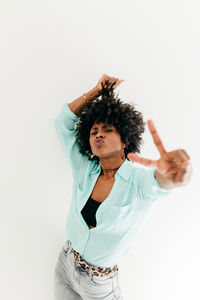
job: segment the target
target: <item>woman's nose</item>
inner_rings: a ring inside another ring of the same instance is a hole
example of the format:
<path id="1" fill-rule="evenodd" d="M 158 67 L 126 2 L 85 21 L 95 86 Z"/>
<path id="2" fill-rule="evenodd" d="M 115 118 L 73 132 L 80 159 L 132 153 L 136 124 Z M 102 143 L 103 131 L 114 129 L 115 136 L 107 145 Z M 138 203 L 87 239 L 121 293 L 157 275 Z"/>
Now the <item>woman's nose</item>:
<path id="1" fill-rule="evenodd" d="M 96 135 L 96 138 L 103 138 L 104 136 L 102 131 L 100 129 Z"/>
<path id="2" fill-rule="evenodd" d="M 102 133 L 98 133 L 96 136 L 96 139 L 101 138 L 103 138 L 103 134 Z"/>

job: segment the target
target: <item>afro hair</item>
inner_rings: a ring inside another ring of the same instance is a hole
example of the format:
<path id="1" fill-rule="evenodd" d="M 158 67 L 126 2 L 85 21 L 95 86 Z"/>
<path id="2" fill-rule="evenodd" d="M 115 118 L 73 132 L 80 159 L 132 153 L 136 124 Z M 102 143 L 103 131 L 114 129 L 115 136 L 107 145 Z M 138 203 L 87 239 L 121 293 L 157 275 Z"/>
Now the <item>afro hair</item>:
<path id="1" fill-rule="evenodd" d="M 140 149 L 143 142 L 141 136 L 145 129 L 146 122 L 143 121 L 142 113 L 136 110 L 134 104 L 124 103 L 114 94 L 113 89 L 106 89 L 103 87 L 101 98 L 96 98 L 92 100 L 85 103 L 81 108 L 79 112 L 79 118 L 75 126 L 76 130 L 76 139 L 80 149 L 80 153 L 87 155 L 89 160 L 94 160 L 98 164 L 100 159 L 92 153 L 89 141 L 90 134 L 90 130 L 93 124 L 102 122 L 110 125 L 114 125 L 119 133 L 122 141 L 126 146 L 124 149 L 125 154 L 125 158 L 127 158 L 127 154 L 131 152 L 140 153 Z"/>

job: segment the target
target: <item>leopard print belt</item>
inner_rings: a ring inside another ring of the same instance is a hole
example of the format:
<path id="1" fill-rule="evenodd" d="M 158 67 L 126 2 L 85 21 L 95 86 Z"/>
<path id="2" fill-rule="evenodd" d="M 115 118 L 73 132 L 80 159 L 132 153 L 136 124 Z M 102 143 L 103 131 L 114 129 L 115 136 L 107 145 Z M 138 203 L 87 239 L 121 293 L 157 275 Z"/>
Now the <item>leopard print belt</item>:
<path id="1" fill-rule="evenodd" d="M 102 277 L 108 276 L 110 274 L 118 270 L 118 266 L 116 265 L 112 266 L 114 267 L 110 267 L 104 268 L 106 267 L 101 267 L 90 265 L 84 260 L 82 258 L 78 252 L 76 252 L 72 247 L 71 250 L 73 252 L 76 263 L 76 265 L 84 269 L 84 270 L 92 275 L 94 275 Z"/>

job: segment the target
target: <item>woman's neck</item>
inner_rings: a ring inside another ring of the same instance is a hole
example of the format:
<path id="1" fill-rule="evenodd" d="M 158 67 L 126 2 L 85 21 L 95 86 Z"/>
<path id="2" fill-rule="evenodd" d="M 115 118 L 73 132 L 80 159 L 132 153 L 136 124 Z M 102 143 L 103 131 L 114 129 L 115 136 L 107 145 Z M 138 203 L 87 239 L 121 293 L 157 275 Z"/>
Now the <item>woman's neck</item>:
<path id="1" fill-rule="evenodd" d="M 100 160 L 101 170 L 101 175 L 107 179 L 109 179 L 113 178 L 115 174 L 120 167 L 123 163 L 125 159 L 118 159 L 112 158 L 114 159 L 102 159 Z"/>

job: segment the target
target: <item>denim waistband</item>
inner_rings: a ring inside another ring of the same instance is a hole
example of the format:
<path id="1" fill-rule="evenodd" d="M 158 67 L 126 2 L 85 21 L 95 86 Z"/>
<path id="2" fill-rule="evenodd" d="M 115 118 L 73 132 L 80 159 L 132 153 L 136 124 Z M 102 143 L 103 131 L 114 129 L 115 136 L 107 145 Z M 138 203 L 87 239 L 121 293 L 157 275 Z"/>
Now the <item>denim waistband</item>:
<path id="1" fill-rule="evenodd" d="M 102 268 L 103 267 L 94 266 L 90 264 L 84 260 L 82 258 L 79 253 L 75 251 L 72 247 L 72 244 L 70 240 L 68 239 L 65 243 L 65 244 L 63 248 L 65 252 L 74 252 L 75 263 L 76 263 L 76 261 L 78 266 L 83 266 L 84 270 L 86 266 L 86 268 L 87 272 L 92 275 L 94 274 L 98 276 L 106 276 L 110 273 L 112 273 L 118 271 L 118 265 L 112 266 L 114 267 Z M 80 262 L 81 260 L 81 264 Z"/>
<path id="2" fill-rule="evenodd" d="M 72 244 L 70 240 L 68 239 L 65 243 L 63 249 L 64 247 L 64 250 L 68 251 L 66 250 L 71 250 L 70 252 L 72 252 L 72 248 Z"/>

